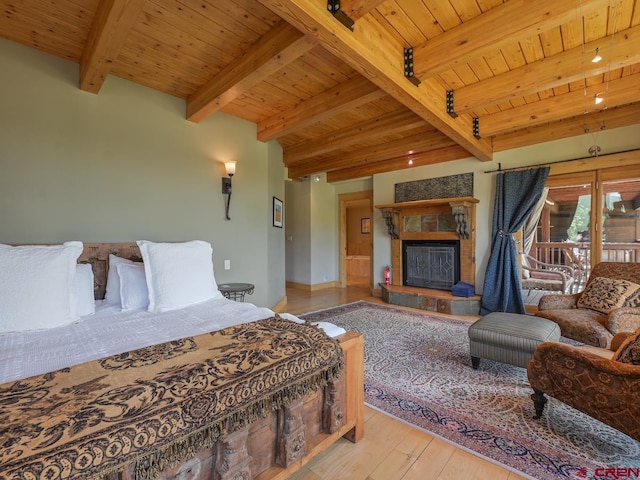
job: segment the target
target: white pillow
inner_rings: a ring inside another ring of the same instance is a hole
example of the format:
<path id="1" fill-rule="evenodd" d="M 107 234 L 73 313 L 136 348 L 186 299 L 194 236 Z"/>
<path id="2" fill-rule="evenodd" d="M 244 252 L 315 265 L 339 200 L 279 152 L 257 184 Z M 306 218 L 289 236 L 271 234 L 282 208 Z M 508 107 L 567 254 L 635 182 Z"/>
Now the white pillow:
<path id="1" fill-rule="evenodd" d="M 149 294 L 149 305 L 148 310 L 152 312 L 161 312 L 181 308 L 213 298 L 223 296 L 218 290 L 213 271 L 212 248 L 208 242 L 198 240 L 181 243 L 157 243 L 141 240 L 137 242 L 142 254 Z"/>
<path id="2" fill-rule="evenodd" d="M 76 298 L 76 312 L 79 317 L 95 314 L 94 274 L 93 273 L 91 264 L 77 264 L 74 280 L 74 287 Z"/>
<path id="3" fill-rule="evenodd" d="M 106 289 L 104 303 L 107 304 L 112 304 L 121 305 L 120 290 L 120 281 L 117 269 L 118 265 L 123 264 L 128 264 L 141 263 L 139 262 L 134 262 L 131 260 L 123 258 L 110 254 L 108 268 Z"/>
<path id="4" fill-rule="evenodd" d="M 74 241 L 52 246 L 16 246 L 0 245 L 0 333 L 51 328 L 71 323 L 77 319 L 75 294 L 73 286 L 77 261 L 83 249 L 83 243 Z"/>
<path id="5" fill-rule="evenodd" d="M 131 264 L 120 263 L 117 267 L 117 272 L 119 276 L 120 284 L 120 289 L 121 307 L 123 311 L 139 309 L 146 309 L 149 304 L 149 294 L 146 282 L 145 271 L 144 266 L 139 262 Z"/>

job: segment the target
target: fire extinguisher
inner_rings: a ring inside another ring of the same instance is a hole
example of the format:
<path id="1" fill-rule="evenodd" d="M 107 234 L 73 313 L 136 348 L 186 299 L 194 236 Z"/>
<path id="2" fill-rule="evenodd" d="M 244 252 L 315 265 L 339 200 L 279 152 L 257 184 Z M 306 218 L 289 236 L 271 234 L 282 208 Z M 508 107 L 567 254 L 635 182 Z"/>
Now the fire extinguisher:
<path id="1" fill-rule="evenodd" d="M 384 270 L 384 277 L 385 283 L 386 285 L 390 285 L 391 281 L 391 267 L 388 265 L 387 264 Z"/>

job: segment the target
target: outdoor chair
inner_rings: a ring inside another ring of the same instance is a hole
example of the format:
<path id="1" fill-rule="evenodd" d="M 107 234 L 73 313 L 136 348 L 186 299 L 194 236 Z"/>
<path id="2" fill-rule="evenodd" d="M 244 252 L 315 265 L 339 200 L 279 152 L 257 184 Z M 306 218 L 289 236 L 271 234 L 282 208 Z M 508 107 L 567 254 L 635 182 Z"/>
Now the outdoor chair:
<path id="1" fill-rule="evenodd" d="M 556 291 L 562 293 L 568 293 L 574 281 L 574 272 L 573 267 L 566 265 L 555 265 L 542 262 L 531 256 L 526 254 L 521 254 L 521 287 L 529 291 L 534 290 Z"/>
<path id="2" fill-rule="evenodd" d="M 640 327 L 640 279 L 640 263 L 601 262 L 592 269 L 584 290 L 574 294 L 552 294 L 544 295 L 540 298 L 536 315 L 556 322 L 560 327 L 561 335 L 589 345 L 605 348 L 609 348 L 614 335 L 621 332 L 634 331 Z"/>

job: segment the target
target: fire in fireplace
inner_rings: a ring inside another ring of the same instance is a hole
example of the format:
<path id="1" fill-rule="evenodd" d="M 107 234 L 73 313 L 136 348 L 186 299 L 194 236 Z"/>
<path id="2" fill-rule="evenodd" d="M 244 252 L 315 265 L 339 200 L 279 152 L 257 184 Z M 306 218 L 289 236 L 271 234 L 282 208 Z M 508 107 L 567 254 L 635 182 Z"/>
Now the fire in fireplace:
<path id="1" fill-rule="evenodd" d="M 456 240 L 403 240 L 403 285 L 410 286 L 448 290 L 460 280 L 460 242 Z"/>

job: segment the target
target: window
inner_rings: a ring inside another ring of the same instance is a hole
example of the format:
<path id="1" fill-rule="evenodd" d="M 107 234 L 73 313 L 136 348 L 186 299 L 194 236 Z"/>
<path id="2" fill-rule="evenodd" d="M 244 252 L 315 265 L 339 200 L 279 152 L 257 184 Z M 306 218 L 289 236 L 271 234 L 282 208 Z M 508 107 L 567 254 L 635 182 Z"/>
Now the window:
<path id="1" fill-rule="evenodd" d="M 576 276 L 573 291 L 579 291 L 583 289 L 593 264 L 601 261 L 640 262 L 640 164 L 628 166 L 550 176 L 547 183 L 549 189 L 529 254 L 544 263 L 569 265 L 575 268 Z"/>

